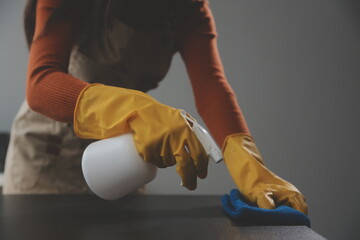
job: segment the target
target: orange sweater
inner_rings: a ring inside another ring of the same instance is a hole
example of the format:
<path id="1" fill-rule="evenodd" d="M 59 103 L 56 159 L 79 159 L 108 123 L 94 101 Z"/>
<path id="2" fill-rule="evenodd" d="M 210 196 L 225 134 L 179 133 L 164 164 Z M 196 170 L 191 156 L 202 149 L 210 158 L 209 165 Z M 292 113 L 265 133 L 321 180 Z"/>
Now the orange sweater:
<path id="1" fill-rule="evenodd" d="M 70 55 L 74 40 L 75 24 L 70 19 L 65 19 L 54 26 L 43 36 L 38 38 L 52 12 L 62 0 L 38 0 L 36 15 L 36 22 L 34 38 L 30 51 L 28 69 L 26 94 L 28 103 L 31 109 L 58 121 L 72 123 L 77 98 L 82 89 L 89 84 L 84 81 L 73 77 L 67 73 Z M 217 142 L 221 146 L 228 135 L 236 133 L 250 134 L 243 116 L 237 103 L 235 95 L 226 79 L 217 47 L 215 23 L 207 1 L 198 16 L 193 19 L 199 22 L 188 26 L 196 26 L 190 33 L 180 39 L 180 53 L 186 66 L 192 85 L 197 108 L 204 121 Z"/>

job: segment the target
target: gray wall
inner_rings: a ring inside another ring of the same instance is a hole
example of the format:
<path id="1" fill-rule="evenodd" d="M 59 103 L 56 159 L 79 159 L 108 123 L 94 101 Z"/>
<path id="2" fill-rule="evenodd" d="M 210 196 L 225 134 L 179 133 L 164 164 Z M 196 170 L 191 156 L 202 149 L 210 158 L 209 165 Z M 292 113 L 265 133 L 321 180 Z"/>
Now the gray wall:
<path id="1" fill-rule="evenodd" d="M 305 0 L 301 1 L 287 0 L 228 0 L 224 1 L 212 0 L 211 4 L 218 28 L 219 36 L 219 46 L 227 76 L 236 93 L 240 104 L 253 134 L 269 168 L 284 178 L 295 184 L 307 197 L 313 229 L 329 239 L 359 239 L 360 231 L 357 226 L 360 221 L 359 161 L 360 111 L 359 104 L 360 50 L 359 5 L 358 1 L 332 0 Z M 0 72 L 2 78 L 0 92 L 0 130 L 9 130 L 13 118 L 24 96 L 24 86 L 27 56 L 21 25 L 21 14 L 23 1 L 0 0 Z M 210 164 L 209 178 L 200 182 L 197 191 L 189 192 L 179 186 L 180 181 L 173 168 L 159 170 L 159 177 L 148 186 L 148 192 L 158 194 L 224 194 L 234 186 L 223 164 Z M 172 106 L 184 108 L 195 117 L 199 118 L 194 107 L 192 93 L 183 64 L 177 55 L 167 77 L 157 90 L 150 93 L 160 101 Z"/>
<path id="2" fill-rule="evenodd" d="M 25 88 L 25 78 L 27 65 L 27 51 L 22 28 L 22 13 L 24 1 L 20 0 L 0 0 L 0 74 L 1 78 L 0 80 L 1 84 L 0 91 L 0 131 L 9 131 L 11 126 L 11 122 L 17 111 L 17 110 L 24 98 Z"/>

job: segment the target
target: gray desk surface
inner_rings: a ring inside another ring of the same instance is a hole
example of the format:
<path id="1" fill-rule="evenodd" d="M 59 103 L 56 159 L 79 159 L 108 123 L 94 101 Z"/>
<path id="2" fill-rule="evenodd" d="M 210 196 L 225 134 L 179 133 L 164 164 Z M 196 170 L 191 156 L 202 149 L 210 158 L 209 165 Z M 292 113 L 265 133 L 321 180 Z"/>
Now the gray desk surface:
<path id="1" fill-rule="evenodd" d="M 0 197 L 0 239 L 4 240 L 21 239 L 31 240 L 52 239 L 132 239 L 141 240 L 146 239 L 189 240 L 194 239 L 198 240 L 203 239 L 209 240 L 216 239 L 226 240 L 231 239 L 284 239 L 288 240 L 295 239 L 325 239 L 305 226 L 290 226 L 241 227 L 234 224 L 226 217 L 221 208 L 220 196 L 171 196 L 131 195 L 116 201 L 106 201 L 90 195 L 8 195 Z"/>

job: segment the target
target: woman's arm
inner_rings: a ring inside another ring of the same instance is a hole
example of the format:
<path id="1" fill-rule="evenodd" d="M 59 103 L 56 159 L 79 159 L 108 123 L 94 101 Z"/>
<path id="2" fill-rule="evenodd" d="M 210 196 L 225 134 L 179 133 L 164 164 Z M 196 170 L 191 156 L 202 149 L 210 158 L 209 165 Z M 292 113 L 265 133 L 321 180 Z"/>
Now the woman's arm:
<path id="1" fill-rule="evenodd" d="M 34 40 L 30 47 L 27 79 L 26 98 L 31 109 L 56 120 L 69 123 L 73 121 L 74 110 L 77 98 L 82 89 L 89 84 L 71 76 L 67 73 L 70 55 L 74 39 L 74 34 L 76 30 L 76 24 L 72 16 L 67 16 L 57 23 L 56 23 L 42 36 L 46 23 L 55 8 L 60 4 L 62 0 L 38 0 L 36 11 L 36 22 Z"/>
<path id="2" fill-rule="evenodd" d="M 238 105 L 234 92 L 226 79 L 222 63 L 218 51 L 216 39 L 217 35 L 213 17 L 207 1 L 204 1 L 204 5 L 194 18 L 190 21 L 197 26 L 192 31 L 183 38 L 180 48 L 180 53 L 186 66 L 187 71 L 189 75 L 194 93 L 196 105 L 199 113 L 203 119 L 218 144 L 222 146 L 226 137 L 235 133 L 239 133 L 250 134 L 246 123 L 242 113 Z"/>
<path id="3" fill-rule="evenodd" d="M 279 205 L 288 205 L 306 214 L 307 212 L 307 205 L 304 197 L 295 186 L 274 174 L 264 166 L 262 158 L 250 134 L 243 116 L 239 108 L 233 91 L 227 82 L 217 48 L 215 24 L 206 0 L 205 5 L 202 9 L 202 15 L 200 23 L 185 39 L 180 51 L 186 65 L 191 81 L 195 95 L 196 103 L 198 110 L 217 142 L 222 147 L 224 159 L 229 172 L 237 186 L 248 200 L 255 203 L 262 208 L 274 208 Z"/>

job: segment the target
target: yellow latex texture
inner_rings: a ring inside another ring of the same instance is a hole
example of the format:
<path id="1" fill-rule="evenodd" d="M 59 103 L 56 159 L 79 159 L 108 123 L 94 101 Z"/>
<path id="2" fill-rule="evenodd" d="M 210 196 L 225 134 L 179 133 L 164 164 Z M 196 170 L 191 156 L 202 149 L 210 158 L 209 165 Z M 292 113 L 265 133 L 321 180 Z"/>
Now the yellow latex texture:
<path id="1" fill-rule="evenodd" d="M 121 135 L 127 133 L 132 132 L 135 145 L 138 152 L 144 160 L 152 163 L 161 168 L 176 165 L 176 169 L 182 181 L 182 185 L 191 190 L 195 189 L 197 184 L 197 177 L 201 178 L 205 178 L 207 174 L 208 160 L 207 155 L 201 144 L 184 119 L 179 110 L 160 103 L 149 95 L 139 91 L 97 84 L 92 84 L 85 88 L 79 95 L 75 109 L 74 116 L 74 130 L 77 135 L 82 138 L 97 139 L 103 139 Z"/>
<path id="2" fill-rule="evenodd" d="M 243 195 L 251 202 L 256 203 L 261 208 L 272 209 L 281 205 L 286 205 L 307 214 L 307 206 L 305 198 L 295 186 L 276 175 L 265 167 L 260 153 L 251 137 L 243 134 L 235 134 L 227 137 L 223 149 L 223 154 L 225 163 L 232 178 Z"/>

